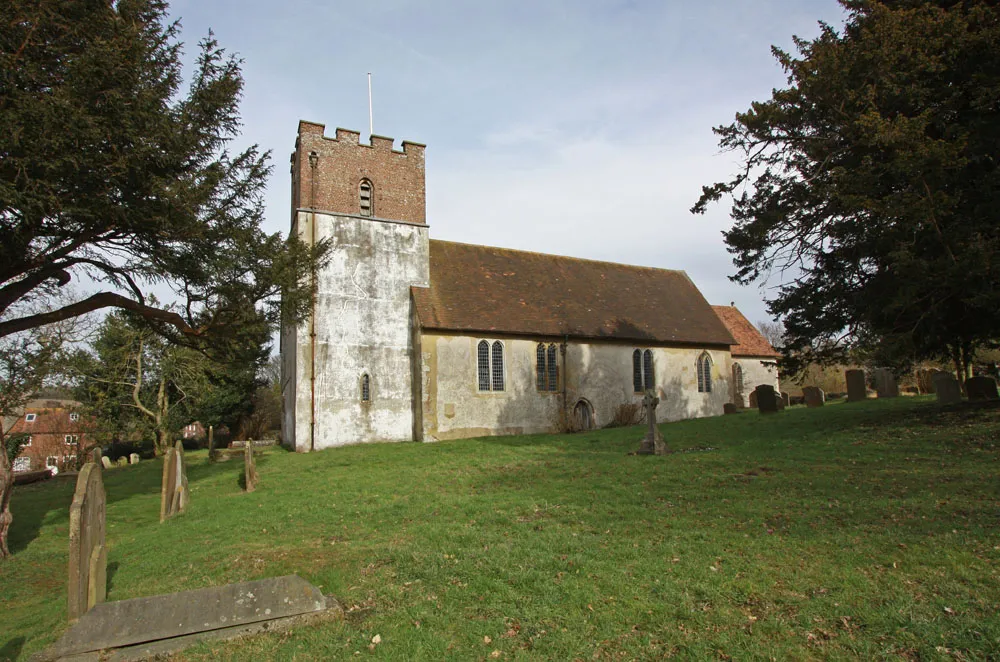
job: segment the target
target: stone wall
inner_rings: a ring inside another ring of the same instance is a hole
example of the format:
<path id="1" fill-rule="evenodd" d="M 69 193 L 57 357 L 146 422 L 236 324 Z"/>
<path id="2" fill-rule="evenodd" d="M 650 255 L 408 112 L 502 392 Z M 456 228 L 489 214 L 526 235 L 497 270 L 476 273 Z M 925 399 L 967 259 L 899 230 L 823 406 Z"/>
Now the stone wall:
<path id="1" fill-rule="evenodd" d="M 569 342 L 564 362 L 560 352 L 558 361 L 560 378 L 558 391 L 538 391 L 536 387 L 536 350 L 539 342 L 562 344 L 560 339 L 533 339 L 425 333 L 421 335 L 423 440 L 428 441 L 478 436 L 554 432 L 562 428 L 563 387 L 570 414 L 580 400 L 586 401 L 592 410 L 595 425 L 600 428 L 608 424 L 621 404 L 642 401 L 643 393 L 635 393 L 633 383 L 632 353 L 636 349 L 652 349 L 656 389 L 661 401 L 656 413 L 659 422 L 722 414 L 724 404 L 729 398 L 729 351 L 722 349 L 708 350 L 712 360 L 712 393 L 698 393 L 696 363 L 704 349 L 641 346 L 614 342 Z M 477 374 L 477 345 L 482 339 L 503 341 L 505 352 L 505 390 L 501 392 L 479 392 Z"/>
<path id="2" fill-rule="evenodd" d="M 776 391 L 780 391 L 779 377 L 775 360 L 771 358 L 767 358 L 738 356 L 731 359 L 730 368 L 730 375 L 732 375 L 732 364 L 737 363 L 741 366 L 743 375 L 742 407 L 749 407 L 749 394 L 759 385 L 771 385 Z M 739 399 L 733 391 L 733 402 L 739 404 Z"/>

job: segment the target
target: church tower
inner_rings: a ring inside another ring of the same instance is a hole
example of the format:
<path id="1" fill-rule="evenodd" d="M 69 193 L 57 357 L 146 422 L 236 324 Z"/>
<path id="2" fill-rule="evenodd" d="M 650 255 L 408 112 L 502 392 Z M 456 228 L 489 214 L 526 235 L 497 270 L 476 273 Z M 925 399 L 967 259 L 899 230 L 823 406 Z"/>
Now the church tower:
<path id="1" fill-rule="evenodd" d="M 360 144 L 360 133 L 337 128 L 333 138 L 324 135 L 324 125 L 301 121 L 292 160 L 292 233 L 307 243 L 329 240 L 331 248 L 328 264 L 316 273 L 317 291 L 310 317 L 298 326 L 283 328 L 281 338 L 283 414 L 282 442 L 300 452 L 360 442 L 412 440 L 419 437 L 414 384 L 419 376 L 413 338 L 410 286 L 427 286 L 429 275 L 428 228 L 426 224 L 424 145 L 405 141 L 394 151 L 392 138 L 372 135 L 369 144 Z"/>

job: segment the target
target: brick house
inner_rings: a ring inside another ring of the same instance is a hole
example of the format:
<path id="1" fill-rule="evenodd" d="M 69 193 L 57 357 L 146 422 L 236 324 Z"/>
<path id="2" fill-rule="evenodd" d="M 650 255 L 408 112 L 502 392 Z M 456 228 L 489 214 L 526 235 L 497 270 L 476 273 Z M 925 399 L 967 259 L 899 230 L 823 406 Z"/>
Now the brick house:
<path id="1" fill-rule="evenodd" d="M 29 435 L 29 441 L 14 460 L 13 469 L 18 472 L 41 469 L 47 467 L 57 467 L 59 471 L 76 469 L 79 456 L 89 451 L 96 443 L 93 431 L 93 421 L 79 412 L 80 403 L 68 400 L 35 400 L 29 402 L 6 435 L 23 433 Z"/>

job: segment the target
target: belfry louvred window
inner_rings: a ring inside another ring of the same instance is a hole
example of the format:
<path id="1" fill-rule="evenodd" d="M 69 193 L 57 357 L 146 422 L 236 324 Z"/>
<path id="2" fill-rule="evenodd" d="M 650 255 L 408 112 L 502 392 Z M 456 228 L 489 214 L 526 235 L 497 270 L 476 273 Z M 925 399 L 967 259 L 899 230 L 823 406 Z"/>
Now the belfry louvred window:
<path id="1" fill-rule="evenodd" d="M 360 215 L 369 217 L 374 216 L 373 191 L 372 183 L 368 179 L 363 179 L 360 184 L 359 188 L 360 206 Z"/>

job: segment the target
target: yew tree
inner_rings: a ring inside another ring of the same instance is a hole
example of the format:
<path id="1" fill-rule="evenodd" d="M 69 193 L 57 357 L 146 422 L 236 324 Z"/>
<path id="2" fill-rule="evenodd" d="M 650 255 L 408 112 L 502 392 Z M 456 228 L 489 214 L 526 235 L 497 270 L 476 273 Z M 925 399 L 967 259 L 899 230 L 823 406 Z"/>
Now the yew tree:
<path id="1" fill-rule="evenodd" d="M 227 54 L 210 35 L 200 43 L 193 74 L 183 83 L 178 25 L 167 20 L 166 3 L 159 0 L 6 0 L 0 4 L 0 343 L 40 328 L 102 309 L 122 309 L 140 317 L 163 338 L 232 361 L 283 318 L 292 323 L 306 314 L 311 296 L 309 273 L 324 252 L 323 245 L 312 247 L 262 231 L 264 186 L 269 172 L 268 155 L 255 146 L 233 149 L 240 130 L 239 104 L 243 85 L 239 59 Z M 10 466 L 0 452 L 0 496 L 9 496 Z M 0 512 L 0 557 L 6 550 L 4 539 L 10 514 Z M 157 304 L 149 297 L 153 288 L 166 304 Z M 81 293 L 67 301 L 65 290 Z"/>
<path id="2" fill-rule="evenodd" d="M 788 86 L 737 114 L 732 124 L 715 128 L 722 147 L 739 155 L 739 171 L 729 180 L 705 187 L 692 212 L 704 212 L 709 203 L 729 198 L 734 226 L 723 234 L 737 270 L 731 279 L 742 284 L 778 281 L 768 301 L 770 312 L 784 319 L 786 353 L 799 361 L 840 360 L 851 349 L 876 349 L 881 357 L 950 357 L 963 376 L 976 349 L 996 340 L 1000 326 L 1000 47 L 1000 8 L 988 0 L 841 0 L 847 16 L 841 28 L 821 24 L 821 34 L 813 40 L 795 39 L 796 54 L 771 49 L 787 75 Z"/>

